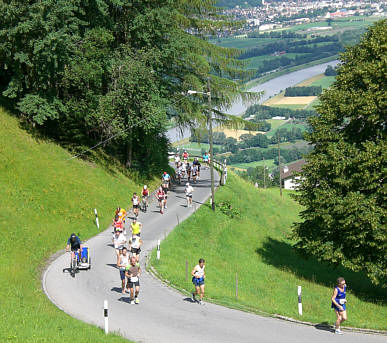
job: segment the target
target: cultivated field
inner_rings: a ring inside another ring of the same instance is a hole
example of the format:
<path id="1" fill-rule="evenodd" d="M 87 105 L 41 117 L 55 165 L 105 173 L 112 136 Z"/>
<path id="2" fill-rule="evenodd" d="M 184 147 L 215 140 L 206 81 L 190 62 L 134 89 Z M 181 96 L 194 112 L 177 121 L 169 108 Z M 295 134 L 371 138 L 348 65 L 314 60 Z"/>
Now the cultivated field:
<path id="1" fill-rule="evenodd" d="M 240 136 L 244 134 L 249 134 L 254 135 L 261 134 L 265 134 L 265 132 L 261 131 L 251 131 L 239 129 L 230 129 L 220 128 L 216 128 L 215 131 L 219 131 L 224 133 L 226 136 L 227 137 L 231 137 L 239 141 L 240 140 Z"/>

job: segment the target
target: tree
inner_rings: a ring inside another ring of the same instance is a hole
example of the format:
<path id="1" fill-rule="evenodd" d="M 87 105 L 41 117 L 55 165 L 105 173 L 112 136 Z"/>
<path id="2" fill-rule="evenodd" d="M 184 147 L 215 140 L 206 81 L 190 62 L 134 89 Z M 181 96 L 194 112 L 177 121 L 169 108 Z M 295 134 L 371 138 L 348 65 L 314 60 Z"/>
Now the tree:
<path id="1" fill-rule="evenodd" d="M 302 221 L 294 225 L 294 236 L 298 241 L 295 246 L 298 252 L 306 256 L 313 256 L 322 261 L 327 261 L 336 265 L 340 264 L 354 271 L 364 271 L 374 284 L 387 285 L 387 248 L 386 208 L 387 132 L 386 128 L 387 86 L 385 75 L 387 71 L 385 59 L 387 52 L 387 20 L 381 20 L 369 29 L 358 45 L 347 49 L 341 56 L 342 63 L 338 69 L 337 82 L 320 97 L 321 104 L 317 108 L 319 116 L 310 118 L 312 132 L 306 136 L 316 148 L 307 156 L 307 163 L 303 170 L 299 192 L 294 196 L 305 209 L 301 213 Z"/>

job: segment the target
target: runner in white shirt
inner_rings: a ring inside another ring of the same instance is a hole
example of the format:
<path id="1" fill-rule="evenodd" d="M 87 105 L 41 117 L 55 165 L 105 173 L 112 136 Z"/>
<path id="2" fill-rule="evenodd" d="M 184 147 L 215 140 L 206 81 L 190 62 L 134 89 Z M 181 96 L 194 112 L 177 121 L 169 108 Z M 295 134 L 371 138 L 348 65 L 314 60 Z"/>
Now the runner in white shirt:
<path id="1" fill-rule="evenodd" d="M 188 183 L 186 183 L 185 193 L 187 202 L 187 208 L 190 207 L 192 207 L 192 194 L 194 190 L 192 186 Z"/>
<path id="2" fill-rule="evenodd" d="M 180 157 L 177 153 L 175 156 L 175 164 L 177 168 L 180 161 Z"/>
<path id="3" fill-rule="evenodd" d="M 182 179 L 183 178 L 185 177 L 186 168 L 186 164 L 184 161 L 181 166 Z"/>
<path id="4" fill-rule="evenodd" d="M 125 236 L 122 232 L 122 230 L 121 228 L 117 228 L 117 229 L 113 236 L 113 244 L 116 252 L 117 258 L 117 263 L 122 250 L 127 241 Z"/>
<path id="5" fill-rule="evenodd" d="M 192 277 L 192 281 L 195 287 L 195 292 L 192 293 L 193 300 L 196 302 L 196 295 L 200 295 L 200 299 L 197 303 L 202 304 L 203 296 L 204 298 L 205 278 L 205 270 L 204 272 L 205 266 L 205 261 L 202 257 L 199 261 L 198 265 L 195 266 L 191 273 Z"/>
<path id="6" fill-rule="evenodd" d="M 119 269 L 122 286 L 122 294 L 125 294 L 125 282 L 126 278 L 125 273 L 126 267 L 130 264 L 130 260 L 131 256 L 128 252 L 126 247 L 123 247 L 122 252 L 118 259 L 117 266 Z"/>
<path id="7" fill-rule="evenodd" d="M 133 193 L 132 201 L 133 207 L 133 212 L 136 218 L 137 216 L 138 218 L 139 212 L 139 208 L 140 200 L 136 193 Z"/>

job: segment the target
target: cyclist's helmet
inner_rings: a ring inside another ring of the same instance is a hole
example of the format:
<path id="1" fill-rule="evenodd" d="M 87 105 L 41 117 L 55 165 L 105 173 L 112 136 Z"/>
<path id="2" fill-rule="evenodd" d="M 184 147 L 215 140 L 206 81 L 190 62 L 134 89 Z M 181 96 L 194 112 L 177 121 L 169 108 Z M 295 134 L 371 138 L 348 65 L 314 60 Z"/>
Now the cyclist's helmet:
<path id="1" fill-rule="evenodd" d="M 75 233 L 72 233 L 70 237 L 72 241 L 75 241 L 76 237 Z"/>

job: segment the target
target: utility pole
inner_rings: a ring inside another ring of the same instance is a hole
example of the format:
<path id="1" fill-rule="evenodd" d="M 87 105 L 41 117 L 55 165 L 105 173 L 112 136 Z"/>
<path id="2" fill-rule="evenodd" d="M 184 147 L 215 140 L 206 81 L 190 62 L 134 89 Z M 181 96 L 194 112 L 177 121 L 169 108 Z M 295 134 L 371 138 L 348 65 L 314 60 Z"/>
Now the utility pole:
<path id="1" fill-rule="evenodd" d="M 263 156 L 263 170 L 264 184 L 264 189 L 266 189 L 266 182 L 265 167 L 265 159 Z"/>
<path id="2" fill-rule="evenodd" d="M 211 185 L 211 206 L 213 211 L 215 211 L 214 187 L 214 167 L 213 162 L 214 158 L 213 151 L 213 137 L 212 120 L 212 116 L 211 97 L 210 78 L 208 78 L 208 99 L 209 113 L 208 117 L 209 129 L 209 133 L 210 153 L 210 165 Z"/>
<path id="3" fill-rule="evenodd" d="M 280 157 L 281 159 L 280 152 L 280 137 L 278 132 L 277 131 L 278 145 L 278 159 L 279 173 L 279 177 L 280 193 L 281 198 L 282 196 L 282 187 L 281 170 L 281 162 Z"/>

